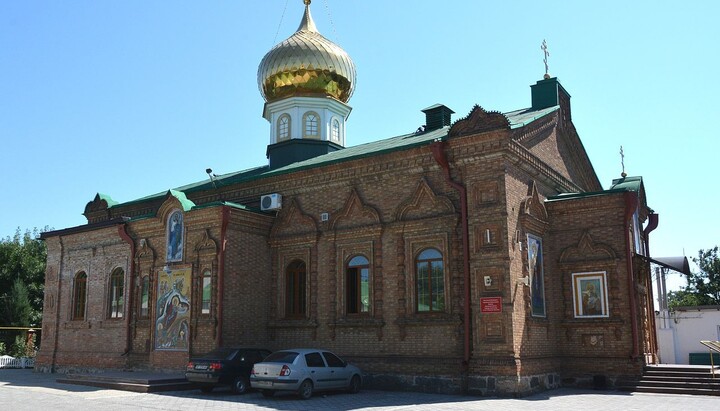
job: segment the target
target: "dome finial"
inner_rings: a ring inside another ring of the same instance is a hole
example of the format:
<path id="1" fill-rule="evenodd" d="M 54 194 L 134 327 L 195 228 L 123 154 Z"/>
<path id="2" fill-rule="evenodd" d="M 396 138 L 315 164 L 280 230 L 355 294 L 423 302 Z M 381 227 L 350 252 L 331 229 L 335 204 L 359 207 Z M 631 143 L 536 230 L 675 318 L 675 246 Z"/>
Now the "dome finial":
<path id="1" fill-rule="evenodd" d="M 310 13 L 310 6 L 311 0 L 303 0 L 305 7 L 305 12 L 297 31 L 303 31 L 318 32 L 315 24 Z"/>

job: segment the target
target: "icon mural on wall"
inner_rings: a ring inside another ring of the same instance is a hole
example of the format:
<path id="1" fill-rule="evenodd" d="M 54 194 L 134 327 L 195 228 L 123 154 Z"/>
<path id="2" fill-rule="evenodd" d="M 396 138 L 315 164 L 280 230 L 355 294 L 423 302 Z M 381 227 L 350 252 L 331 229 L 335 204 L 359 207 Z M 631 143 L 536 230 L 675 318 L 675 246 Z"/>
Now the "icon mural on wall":
<path id="1" fill-rule="evenodd" d="M 183 216 L 182 211 L 176 210 L 169 215 L 167 227 L 167 240 L 166 261 L 172 262 L 177 261 L 182 261 L 183 253 Z"/>
<path id="2" fill-rule="evenodd" d="M 190 302 L 190 291 L 191 269 L 186 268 L 158 272 L 158 297 L 156 309 L 155 334 L 155 350 L 166 350 L 187 351 L 189 346 Z"/>
<path id="3" fill-rule="evenodd" d="M 609 316 L 608 306 L 607 283 L 607 277 L 605 272 L 589 272 L 587 273 L 573 273 L 573 290 L 574 312 L 576 318 L 582 317 L 587 318 L 600 318 Z"/>
<path id="4" fill-rule="evenodd" d="M 532 235 L 528 235 L 528 264 L 531 292 L 531 316 L 542 317 L 546 317 L 545 306 L 544 283 L 543 261 L 542 246 L 542 239 Z"/>

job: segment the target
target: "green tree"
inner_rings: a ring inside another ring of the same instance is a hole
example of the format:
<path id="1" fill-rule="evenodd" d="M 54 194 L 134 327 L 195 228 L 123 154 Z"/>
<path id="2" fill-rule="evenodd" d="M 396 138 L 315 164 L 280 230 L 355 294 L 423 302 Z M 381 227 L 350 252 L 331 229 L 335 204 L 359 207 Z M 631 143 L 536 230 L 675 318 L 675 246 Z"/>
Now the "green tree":
<path id="1" fill-rule="evenodd" d="M 668 298 L 668 306 L 672 310 L 680 306 L 720 305 L 720 256 L 718 256 L 718 246 L 711 249 L 703 250 L 698 251 L 698 257 L 692 259 L 699 268 L 699 273 L 693 273 L 686 278 L 687 286 L 678 291 L 669 293 Z"/>
<path id="2" fill-rule="evenodd" d="M 13 237 L 0 238 L 0 325 L 28 326 L 33 327 L 40 326 L 42 317 L 45 266 L 47 253 L 45 243 L 38 238 L 38 229 L 31 231 L 27 230 L 23 235 L 19 228 Z"/>

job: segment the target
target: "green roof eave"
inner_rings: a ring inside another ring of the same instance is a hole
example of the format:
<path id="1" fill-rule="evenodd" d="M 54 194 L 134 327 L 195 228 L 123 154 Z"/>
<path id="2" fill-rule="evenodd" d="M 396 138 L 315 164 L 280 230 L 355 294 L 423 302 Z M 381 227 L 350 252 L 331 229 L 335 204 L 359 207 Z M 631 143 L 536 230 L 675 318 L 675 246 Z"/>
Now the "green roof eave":
<path id="1" fill-rule="evenodd" d="M 510 129 L 515 129 L 523 127 L 560 109 L 558 105 L 536 110 L 531 108 L 513 111 L 504 114 L 510 123 Z"/>
<path id="2" fill-rule="evenodd" d="M 105 201 L 108 207 L 118 204 L 118 202 L 112 199 L 109 195 L 101 193 L 97 193 L 97 198 Z"/>
<path id="3" fill-rule="evenodd" d="M 193 210 L 198 210 L 206 208 L 226 206 L 232 208 L 246 211 L 257 212 L 261 212 L 261 210 L 253 207 L 248 207 L 244 205 L 237 203 L 225 201 L 216 201 L 212 202 L 206 203 L 196 206 L 191 209 Z"/>
<path id="4" fill-rule="evenodd" d="M 443 128 L 419 134 L 413 133 L 351 147 L 299 162 L 291 164 L 281 168 L 271 169 L 267 166 L 261 166 L 238 172 L 217 176 L 213 181 L 205 180 L 176 188 L 169 191 L 180 200 L 180 193 L 187 202 L 193 203 L 185 196 L 188 194 L 261 179 L 344 162 L 381 154 L 409 149 L 420 146 L 429 144 L 438 139 L 443 139 L 447 137 L 449 126 Z M 131 205 L 160 199 L 169 192 L 163 192 L 122 203 L 116 204 L 115 207 Z"/>
<path id="5" fill-rule="evenodd" d="M 628 191 L 624 189 L 609 189 L 611 190 L 606 190 L 595 192 L 566 193 L 562 193 L 558 195 L 547 198 L 546 202 L 553 202 L 567 200 L 571 199 L 586 198 L 594 197 L 603 196 L 621 193 Z"/>
<path id="6" fill-rule="evenodd" d="M 168 195 L 175 197 L 180 203 L 183 211 L 188 211 L 192 209 L 195 205 L 192 201 L 187 198 L 184 192 L 174 189 L 168 190 Z"/>
<path id="7" fill-rule="evenodd" d="M 633 191 L 638 192 L 642 189 L 643 183 L 641 176 L 632 176 L 630 177 L 625 177 L 618 179 L 613 180 L 611 187 L 611 189 L 624 189 L 628 191 Z"/>
<path id="8" fill-rule="evenodd" d="M 439 129 L 421 133 L 411 133 L 346 148 L 320 156 L 275 169 L 271 169 L 266 165 L 218 176 L 212 180 L 208 179 L 178 187 L 168 191 L 181 202 L 185 211 L 197 206 L 186 198 L 187 194 L 205 191 L 257 180 L 345 162 L 398 151 L 406 150 L 421 146 L 430 144 L 435 140 L 447 138 L 450 127 L 446 126 Z M 558 110 L 559 105 L 538 110 L 524 109 L 504 113 L 512 129 L 523 127 Z M 112 202 L 114 207 L 131 205 L 160 199 L 169 192 L 161 192 L 123 203 Z"/>

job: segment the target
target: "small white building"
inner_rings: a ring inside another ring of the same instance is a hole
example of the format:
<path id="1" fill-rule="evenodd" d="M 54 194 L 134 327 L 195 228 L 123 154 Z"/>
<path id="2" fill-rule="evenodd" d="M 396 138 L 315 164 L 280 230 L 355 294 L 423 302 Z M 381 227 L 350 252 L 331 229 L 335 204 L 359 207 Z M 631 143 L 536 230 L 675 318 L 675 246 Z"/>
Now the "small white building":
<path id="1" fill-rule="evenodd" d="M 656 323 L 660 363 L 674 364 L 709 363 L 709 349 L 699 342 L 703 340 L 720 341 L 720 305 L 712 305 L 710 306 L 678 307 L 675 311 L 671 312 L 663 310 L 656 312 Z M 694 357 L 692 362 L 690 356 Z M 716 360 L 715 365 L 719 365 Z"/>

